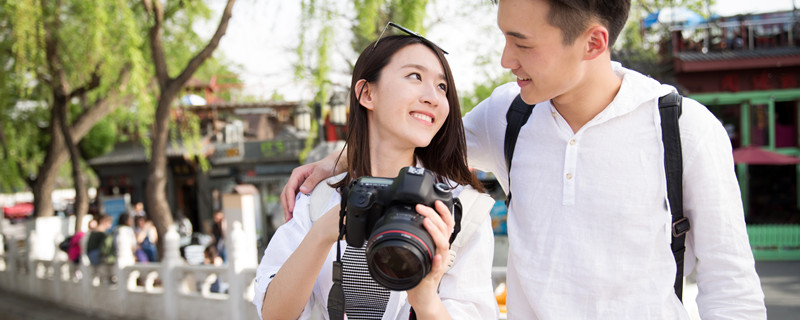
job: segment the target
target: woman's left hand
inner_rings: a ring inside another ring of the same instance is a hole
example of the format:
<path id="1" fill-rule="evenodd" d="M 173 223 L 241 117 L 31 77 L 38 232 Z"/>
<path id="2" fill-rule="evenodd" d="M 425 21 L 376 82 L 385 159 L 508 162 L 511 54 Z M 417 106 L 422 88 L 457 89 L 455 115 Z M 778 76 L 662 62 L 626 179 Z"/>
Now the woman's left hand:
<path id="1" fill-rule="evenodd" d="M 418 317 L 427 312 L 439 309 L 444 307 L 438 296 L 438 287 L 450 261 L 450 245 L 449 241 L 455 225 L 455 222 L 451 213 L 447 206 L 442 202 L 438 200 L 435 203 L 436 210 L 427 206 L 419 204 L 416 207 L 417 212 L 425 217 L 423 224 L 433 239 L 436 248 L 436 252 L 432 262 L 432 267 L 428 275 L 415 287 L 407 291 L 409 303 L 412 305 Z"/>

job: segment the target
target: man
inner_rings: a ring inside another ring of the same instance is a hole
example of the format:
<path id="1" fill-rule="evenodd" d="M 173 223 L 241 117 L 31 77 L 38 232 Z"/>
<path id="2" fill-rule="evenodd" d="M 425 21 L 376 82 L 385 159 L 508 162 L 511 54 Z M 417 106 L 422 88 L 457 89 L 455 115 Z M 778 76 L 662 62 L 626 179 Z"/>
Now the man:
<path id="1" fill-rule="evenodd" d="M 517 83 L 503 85 L 464 118 L 471 166 L 495 173 L 504 189 L 513 191 L 508 223 L 509 247 L 507 282 L 508 319 L 686 319 L 690 318 L 672 289 L 677 268 L 670 248 L 672 220 L 668 204 L 658 99 L 675 89 L 610 61 L 610 49 L 624 25 L 630 5 L 629 0 L 501 0 L 498 9 L 498 23 L 506 41 L 501 64 L 517 75 Z M 680 122 L 683 163 L 683 209 L 693 228 L 688 232 L 685 271 L 696 269 L 699 292 L 697 302 L 702 319 L 766 319 L 766 311 L 745 228 L 742 206 L 733 166 L 730 142 L 720 122 L 703 105 L 684 97 Z M 520 132 L 512 164 L 510 187 L 504 155 L 505 114 L 517 93 L 529 104 L 536 104 L 527 123 Z M 300 190 L 308 192 L 324 174 L 322 168 L 312 174 L 313 167 L 300 167 L 284 190 L 285 208 L 290 209 L 299 178 L 311 175 Z"/>

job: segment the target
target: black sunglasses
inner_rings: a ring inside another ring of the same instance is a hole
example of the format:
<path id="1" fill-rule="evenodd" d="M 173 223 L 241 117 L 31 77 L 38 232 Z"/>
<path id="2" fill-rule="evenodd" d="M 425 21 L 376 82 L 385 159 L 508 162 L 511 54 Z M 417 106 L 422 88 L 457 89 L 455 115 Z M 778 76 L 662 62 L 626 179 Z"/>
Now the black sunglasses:
<path id="1" fill-rule="evenodd" d="M 429 43 L 433 45 L 440 50 L 445 54 L 449 53 L 431 41 L 424 37 L 408 29 L 393 22 L 389 21 L 374 44 L 373 48 L 370 50 L 374 51 L 380 41 L 388 28 L 390 26 L 394 27 L 404 32 L 409 35 L 422 39 Z"/>

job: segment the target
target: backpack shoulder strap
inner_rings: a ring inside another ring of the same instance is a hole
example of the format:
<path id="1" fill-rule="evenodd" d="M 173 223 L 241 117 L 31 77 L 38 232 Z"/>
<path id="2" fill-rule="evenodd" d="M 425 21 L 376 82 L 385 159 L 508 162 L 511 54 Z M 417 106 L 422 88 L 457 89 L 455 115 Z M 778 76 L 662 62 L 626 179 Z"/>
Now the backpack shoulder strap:
<path id="1" fill-rule="evenodd" d="M 510 206 L 511 194 L 511 187 L 510 189 L 511 178 L 510 174 L 511 168 L 511 164 L 518 136 L 522 126 L 526 123 L 530 116 L 535 105 L 529 105 L 524 102 L 519 94 L 518 94 L 512 102 L 511 105 L 506 114 L 507 124 L 504 141 L 504 151 L 508 174 L 508 180 L 509 188 L 506 200 L 506 206 Z"/>
<path id="2" fill-rule="evenodd" d="M 659 98 L 659 110 L 661 118 L 662 138 L 664 149 L 664 163 L 667 182 L 668 201 L 672 217 L 672 225 L 671 229 L 672 237 L 671 247 L 677 266 L 674 289 L 677 296 L 682 302 L 682 297 L 684 265 L 685 237 L 690 228 L 689 221 L 683 214 L 682 189 L 682 152 L 678 120 L 682 111 L 682 98 L 676 91 Z"/>
<path id="3" fill-rule="evenodd" d="M 465 186 L 458 197 L 461 203 L 462 211 L 460 225 L 460 230 L 457 236 L 450 246 L 450 262 L 448 266 L 448 270 L 452 267 L 459 249 L 464 246 L 481 224 L 488 214 L 494 204 L 494 200 L 488 194 L 479 192 L 470 186 Z"/>

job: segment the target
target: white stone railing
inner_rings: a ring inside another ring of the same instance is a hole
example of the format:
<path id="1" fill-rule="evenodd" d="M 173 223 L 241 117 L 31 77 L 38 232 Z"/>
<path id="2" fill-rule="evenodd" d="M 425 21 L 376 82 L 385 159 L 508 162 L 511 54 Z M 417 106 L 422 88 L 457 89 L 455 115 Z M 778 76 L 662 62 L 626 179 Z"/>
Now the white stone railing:
<path id="1" fill-rule="evenodd" d="M 126 266 L 114 265 L 91 266 L 84 253 L 81 263 L 76 264 L 67 260 L 66 253 L 53 249 L 64 236 L 47 232 L 47 236 L 41 237 L 44 232 L 28 232 L 25 239 L 0 237 L 0 288 L 6 291 L 43 299 L 68 308 L 82 310 L 89 314 L 140 319 L 257 319 L 256 310 L 251 303 L 253 295 L 253 283 L 256 265 L 242 265 L 242 250 L 236 250 L 243 238 L 241 224 L 235 224 L 227 242 L 229 255 L 228 263 L 222 266 L 200 265 L 188 265 L 179 254 L 179 236 L 173 228 L 163 237 L 165 254 L 161 262 L 130 265 Z M 217 279 L 227 288 L 227 293 L 212 292 L 211 288 Z M 52 258 L 43 257 L 41 252 L 52 253 Z M 7 243 L 7 250 L 3 251 L 3 242 Z M 43 245 L 53 247 L 42 249 Z M 20 243 L 26 244 L 20 249 Z"/>

